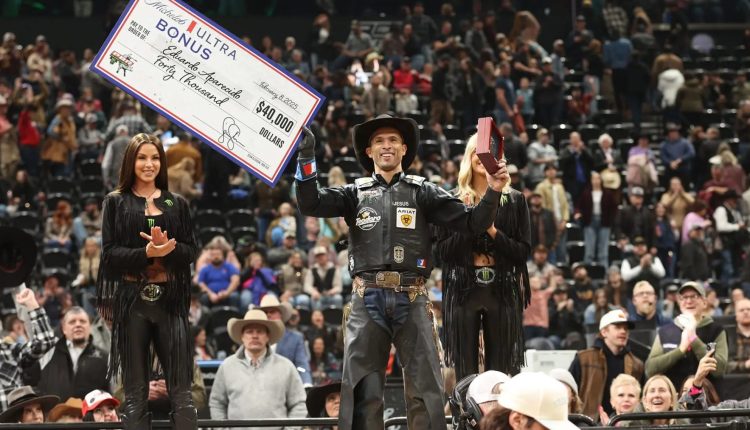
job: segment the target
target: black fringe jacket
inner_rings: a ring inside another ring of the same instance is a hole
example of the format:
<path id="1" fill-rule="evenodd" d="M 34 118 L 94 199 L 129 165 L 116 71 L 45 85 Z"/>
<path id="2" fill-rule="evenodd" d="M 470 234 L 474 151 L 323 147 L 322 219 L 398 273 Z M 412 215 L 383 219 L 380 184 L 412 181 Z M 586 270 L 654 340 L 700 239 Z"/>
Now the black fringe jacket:
<path id="1" fill-rule="evenodd" d="M 113 192 L 106 196 L 103 203 L 102 240 L 102 251 L 97 284 L 97 304 L 101 317 L 112 322 L 112 346 L 110 355 L 109 376 L 116 374 L 122 367 L 122 362 L 129 358 L 124 356 L 128 340 L 124 334 L 122 324 L 129 316 L 133 305 L 140 292 L 140 288 L 131 282 L 124 283 L 124 277 L 140 279 L 139 285 L 146 284 L 145 270 L 150 263 L 145 250 L 147 242 L 138 235 L 146 230 L 145 199 L 129 192 L 123 193 Z M 176 239 L 176 248 L 161 260 L 167 272 L 167 286 L 158 304 L 163 311 L 181 317 L 173 320 L 182 322 L 169 330 L 175 335 L 171 341 L 174 353 L 168 369 L 168 378 L 178 377 L 178 372 L 192 371 L 192 354 L 186 325 L 190 298 L 191 275 L 190 266 L 196 259 L 198 251 L 188 204 L 184 199 L 163 189 L 159 198 L 154 199 L 154 204 L 163 212 L 161 228 L 167 231 L 169 237 Z"/>
<path id="2" fill-rule="evenodd" d="M 497 287 L 492 290 L 504 310 L 500 316 L 503 321 L 501 329 L 501 339 L 492 339 L 486 341 L 499 342 L 508 347 L 503 349 L 508 352 L 502 359 L 502 368 L 497 370 L 510 374 L 517 374 L 524 362 L 523 311 L 530 301 L 530 290 L 527 263 L 531 250 L 529 213 L 524 194 L 512 189 L 502 195 L 494 223 L 497 233 L 494 241 L 485 231 L 480 235 L 471 237 L 443 229 L 437 231 L 436 251 L 443 264 L 443 299 L 446 365 L 450 367 L 461 366 L 463 361 L 459 358 L 467 352 L 461 350 L 462 344 L 459 337 L 478 334 L 458 333 L 455 309 L 462 305 L 473 284 L 474 271 L 473 252 L 477 250 L 478 242 L 489 241 L 494 253 Z M 465 369 L 464 374 L 468 374 L 470 369 Z"/>

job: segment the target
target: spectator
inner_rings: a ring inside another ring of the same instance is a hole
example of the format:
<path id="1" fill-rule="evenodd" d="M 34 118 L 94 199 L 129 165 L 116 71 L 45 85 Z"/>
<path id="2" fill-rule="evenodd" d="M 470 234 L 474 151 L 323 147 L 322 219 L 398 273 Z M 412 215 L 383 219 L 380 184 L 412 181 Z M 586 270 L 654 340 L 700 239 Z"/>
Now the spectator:
<path id="1" fill-rule="evenodd" d="M 567 62 L 566 55 L 565 42 L 560 39 L 556 39 L 553 43 L 553 51 L 550 56 L 552 63 L 552 67 L 554 72 L 560 79 L 564 79 L 567 69 L 564 64 Z"/>
<path id="2" fill-rule="evenodd" d="M 694 197 L 686 192 L 679 177 L 673 177 L 670 181 L 670 186 L 668 191 L 661 196 L 660 202 L 665 208 L 670 219 L 674 221 L 679 231 L 681 231 L 682 225 L 689 208 L 695 200 Z"/>
<path id="3" fill-rule="evenodd" d="M 295 308 L 302 307 L 307 309 L 311 309 L 310 297 L 304 294 L 304 288 L 303 284 L 309 270 L 304 265 L 302 253 L 298 251 L 294 251 L 290 255 L 287 263 L 281 266 L 278 280 L 281 293 L 280 301 L 291 303 Z"/>
<path id="4" fill-rule="evenodd" d="M 676 99 L 678 91 L 683 85 L 685 81 L 684 77 L 680 70 L 672 68 L 664 71 L 659 74 L 657 87 L 658 93 L 661 97 L 660 107 L 663 109 L 664 120 L 675 121 L 679 121 L 679 113 L 676 108 Z"/>
<path id="5" fill-rule="evenodd" d="M 661 143 L 661 159 L 666 168 L 666 177 L 670 179 L 676 175 L 682 180 L 683 184 L 690 184 L 690 176 L 692 160 L 695 156 L 695 151 L 692 145 L 684 138 L 680 134 L 680 129 L 678 125 L 674 124 L 668 126 L 668 134 L 666 139 Z"/>
<path id="6" fill-rule="evenodd" d="M 78 288 L 81 303 L 90 315 L 95 315 L 96 311 L 92 305 L 91 299 L 95 299 L 95 288 L 99 270 L 101 249 L 99 243 L 96 238 L 90 237 L 85 240 L 81 250 L 78 268 L 78 274 L 71 286 Z"/>
<path id="7" fill-rule="evenodd" d="M 251 252 L 246 259 L 245 268 L 241 273 L 240 278 L 241 291 L 240 296 L 240 309 L 247 309 L 251 303 L 258 306 L 262 300 L 269 292 L 273 295 L 278 294 L 278 289 L 275 276 L 272 269 L 266 266 L 264 256 L 259 252 Z"/>
<path id="8" fill-rule="evenodd" d="M 627 103 L 634 126 L 634 131 L 639 132 L 641 127 L 642 107 L 648 93 L 650 80 L 649 67 L 642 61 L 641 52 L 634 51 L 625 70 L 627 87 L 626 94 Z"/>
<path id="9" fill-rule="evenodd" d="M 610 404 L 615 416 L 627 413 L 632 413 L 638 405 L 641 397 L 641 387 L 639 381 L 627 373 L 622 373 L 613 379 L 610 386 Z M 603 408 L 600 408 L 599 413 L 601 424 L 604 426 L 608 425 L 610 416 L 605 413 Z"/>
<path id="10" fill-rule="evenodd" d="M 207 342 L 207 337 L 205 328 L 201 326 L 191 326 L 191 334 L 194 345 L 194 358 L 196 361 L 205 360 L 213 360 L 216 355 L 212 347 Z"/>
<path id="11" fill-rule="evenodd" d="M 554 274 L 555 266 L 549 263 L 548 258 L 548 249 L 543 245 L 540 244 L 535 246 L 532 255 L 532 259 L 527 262 L 528 273 L 530 277 L 536 276 L 540 276 L 545 287 L 551 285 L 551 279 Z"/>
<path id="12" fill-rule="evenodd" d="M 366 90 L 362 99 L 363 110 L 366 118 L 369 119 L 386 113 L 390 110 L 391 98 L 391 93 L 382 84 L 382 74 L 376 73 L 372 75 L 370 82 L 371 86 L 369 90 Z"/>
<path id="13" fill-rule="evenodd" d="M 692 226 L 689 235 L 689 240 L 682 245 L 680 253 L 680 278 L 693 281 L 705 281 L 711 277 L 711 271 L 708 254 L 705 244 L 704 230 L 702 224 L 696 224 Z"/>
<path id="14" fill-rule="evenodd" d="M 585 265 L 579 262 L 574 264 L 571 268 L 573 276 L 573 287 L 574 293 L 573 298 L 577 311 L 582 314 L 593 302 L 594 296 L 594 289 L 591 278 L 589 276 Z"/>
<path id="15" fill-rule="evenodd" d="M 401 58 L 409 57 L 413 61 L 414 69 L 418 70 L 421 69 L 425 61 L 425 57 L 421 53 L 421 45 L 420 41 L 414 34 L 412 25 L 409 23 L 404 23 L 401 29 L 400 37 L 400 41 L 403 47 L 405 56 Z"/>
<path id="16" fill-rule="evenodd" d="M 47 132 L 47 138 L 41 150 L 41 158 L 45 165 L 45 171 L 48 177 L 62 176 L 70 173 L 70 153 L 77 150 L 76 126 L 72 114 L 73 104 L 71 100 L 67 98 L 61 98 L 57 103 L 55 107 L 57 113 L 50 123 Z"/>
<path id="17" fill-rule="evenodd" d="M 78 142 L 80 148 L 78 153 L 79 159 L 98 159 L 105 142 L 105 136 L 97 127 L 97 123 L 98 119 L 95 113 L 91 112 L 85 115 L 85 124 L 84 128 L 80 129 L 77 136 Z"/>
<path id="18" fill-rule="evenodd" d="M 534 89 L 530 86 L 530 78 L 524 77 L 519 80 L 519 87 L 517 93 L 517 97 L 515 102 L 517 110 L 521 114 L 525 124 L 530 124 L 534 117 Z"/>
<path id="19" fill-rule="evenodd" d="M 531 231 L 531 244 L 533 247 L 542 246 L 549 250 L 556 246 L 557 234 L 557 224 L 551 211 L 543 207 L 543 196 L 537 192 L 533 192 L 529 198 L 530 219 Z"/>
<path id="20" fill-rule="evenodd" d="M 478 406 L 482 416 L 486 415 L 491 411 L 500 407 L 498 402 L 499 396 L 502 391 L 503 385 L 511 379 L 509 376 L 501 372 L 493 370 L 488 370 L 477 375 L 470 383 L 466 393 L 466 398 L 471 400 Z"/>
<path id="21" fill-rule="evenodd" d="M 488 41 L 484 33 L 484 23 L 481 17 L 475 15 L 472 20 L 472 27 L 465 33 L 465 44 L 473 60 L 475 61 L 481 57 L 481 53 L 490 48 Z"/>
<path id="22" fill-rule="evenodd" d="M 723 179 L 723 170 L 719 162 L 719 157 L 715 156 L 710 159 L 711 163 L 710 171 L 711 179 L 705 182 L 698 194 L 699 199 L 708 204 L 708 209 L 712 212 L 721 205 L 723 199 L 723 195 L 729 191 L 730 187 L 728 182 Z"/>
<path id="23" fill-rule="evenodd" d="M 750 99 L 750 83 L 747 82 L 747 71 L 742 69 L 737 71 L 737 73 L 734 85 L 731 91 L 732 101 L 733 106 L 740 106 L 742 101 Z"/>
<path id="24" fill-rule="evenodd" d="M 637 146 L 632 147 L 628 153 L 626 182 L 631 187 L 639 187 L 646 190 L 650 190 L 654 187 L 659 184 L 659 179 L 655 164 L 656 158 L 654 153 L 650 148 L 650 143 L 648 134 L 640 133 L 637 140 Z"/>
<path id="25" fill-rule="evenodd" d="M 301 418 L 305 416 L 305 392 L 299 374 L 291 362 L 273 352 L 271 348 L 283 335 L 284 327 L 282 321 L 272 321 L 260 310 L 254 309 L 247 312 L 243 319 L 230 319 L 227 326 L 231 339 L 240 346 L 235 354 L 224 360 L 216 374 L 212 388 L 209 403 L 212 419 Z"/>
<path id="26" fill-rule="evenodd" d="M 504 154 L 508 165 L 514 165 L 519 169 L 524 169 L 526 166 L 528 161 L 527 156 L 527 150 L 524 143 L 514 135 L 513 126 L 507 122 L 500 124 L 500 131 L 504 138 Z"/>
<path id="27" fill-rule="evenodd" d="M 206 244 L 205 244 L 195 264 L 195 275 L 193 279 L 193 284 L 198 284 L 198 277 L 203 267 L 207 265 L 211 264 L 211 258 L 214 248 L 221 249 L 226 255 L 226 261 L 233 266 L 239 271 L 241 265 L 237 255 L 227 240 L 222 235 L 217 235 Z"/>
<path id="28" fill-rule="evenodd" d="M 53 394 L 63 398 L 75 397 L 82 398 L 89 392 L 95 389 L 109 389 L 109 382 L 107 378 L 107 353 L 96 348 L 92 342 L 90 318 L 84 309 L 76 306 L 68 310 L 62 319 L 61 326 L 64 337 L 60 339 L 52 349 L 40 359 L 39 364 L 40 373 L 37 386 L 43 392 Z"/>
<path id="29" fill-rule="evenodd" d="M 109 393 L 105 391 L 97 389 L 88 393 L 84 398 L 81 410 L 84 422 L 116 422 L 120 421 L 116 409 L 121 403 Z"/>
<path id="30" fill-rule="evenodd" d="M 727 373 L 736 373 L 747 374 L 750 370 L 750 300 L 746 299 L 741 299 L 734 304 L 734 308 L 736 324 L 736 347 L 734 350 L 734 356 L 729 359 L 727 366 Z"/>
<path id="31" fill-rule="evenodd" d="M 631 60 L 632 48 L 631 42 L 625 36 L 628 30 L 622 29 L 610 29 L 611 40 L 605 43 L 603 49 L 603 60 L 608 72 L 612 74 L 612 83 L 614 88 L 616 103 L 619 112 L 623 112 L 625 107 L 625 98 L 628 88 L 628 84 L 627 67 Z M 627 25 L 627 19 L 624 24 Z"/>
<path id="32" fill-rule="evenodd" d="M 523 315 L 523 323 L 524 339 L 545 338 L 548 336 L 549 322 L 549 315 L 548 302 L 555 288 L 549 287 L 545 288 L 541 276 L 530 277 L 529 283 L 531 290 L 530 304 L 525 309 Z"/>
<path id="33" fill-rule="evenodd" d="M 327 349 L 325 339 L 321 337 L 316 337 L 310 344 L 311 353 L 310 362 L 310 369 L 314 384 L 320 384 L 327 380 L 334 379 L 340 379 L 341 375 L 341 364 L 331 351 Z"/>
<path id="34" fill-rule="evenodd" d="M 369 34 L 363 32 L 360 23 L 354 19 L 351 23 L 351 31 L 344 45 L 340 55 L 332 63 L 330 69 L 334 71 L 344 69 L 350 65 L 354 59 L 358 59 L 362 60 L 368 54 L 374 50 L 374 44 L 372 39 Z"/>
<path id="35" fill-rule="evenodd" d="M 275 347 L 275 353 L 280 356 L 286 358 L 293 363 L 299 373 L 303 383 L 307 387 L 312 386 L 312 378 L 310 368 L 310 359 L 304 343 L 304 339 L 301 333 L 287 329 L 279 340 Z M 272 295 L 268 295 L 263 297 L 260 304 L 257 308 L 264 311 L 269 321 L 281 321 L 284 325 L 289 321 L 292 315 L 292 307 L 287 303 L 280 303 L 276 297 Z"/>
<path id="36" fill-rule="evenodd" d="M 746 175 L 743 169 L 739 164 L 737 159 L 730 149 L 724 144 L 719 147 L 718 156 L 720 163 L 722 181 L 730 188 L 735 190 L 738 194 L 742 194 L 747 189 L 746 184 Z M 715 161 L 714 157 L 708 161 Z"/>
<path id="37" fill-rule="evenodd" d="M 211 312 L 209 308 L 203 305 L 201 301 L 202 291 L 195 283 L 191 289 L 190 304 L 188 318 L 189 321 L 192 326 L 198 326 L 205 327 L 211 315 Z"/>
<path id="38" fill-rule="evenodd" d="M 57 204 L 56 209 L 46 221 L 44 238 L 46 247 L 51 248 L 61 248 L 69 252 L 73 250 L 73 226 L 72 209 L 71 204 L 64 200 L 60 200 Z"/>
<path id="39" fill-rule="evenodd" d="M 577 203 L 576 214 L 576 219 L 581 221 L 584 228 L 585 254 L 584 259 L 586 263 L 596 262 L 603 267 L 609 267 L 609 242 L 611 225 L 617 213 L 617 204 L 614 193 L 610 190 L 602 187 L 601 174 L 592 171 L 590 178 L 590 184 L 582 193 Z"/>
<path id="40" fill-rule="evenodd" d="M 201 196 L 201 192 L 196 186 L 195 180 L 194 180 L 196 169 L 194 160 L 186 157 L 176 164 L 168 168 L 167 172 L 169 188 L 170 191 L 183 197 L 189 202 Z"/>
<path id="41" fill-rule="evenodd" d="M 514 105 L 516 98 L 516 91 L 515 86 L 511 77 L 511 67 L 509 62 L 505 61 L 501 61 L 498 67 L 500 74 L 495 84 L 495 97 L 496 101 L 495 105 L 494 116 L 497 123 L 511 122 L 515 116 Z"/>
<path id="42" fill-rule="evenodd" d="M 577 15 L 574 28 L 568 36 L 565 43 L 565 50 L 567 67 L 574 70 L 578 70 L 582 68 L 582 64 L 585 52 L 593 38 L 592 32 L 586 28 L 587 23 L 585 17 L 582 15 Z"/>
<path id="43" fill-rule="evenodd" d="M 613 139 L 609 134 L 603 133 L 597 140 L 598 146 L 594 148 L 592 152 L 593 160 L 593 169 L 597 171 L 601 171 L 605 169 L 610 169 L 614 170 L 623 165 L 620 152 L 614 149 L 613 148 Z"/>
<path id="44" fill-rule="evenodd" d="M 583 313 L 584 317 L 583 321 L 586 326 L 594 325 L 598 324 L 602 317 L 609 312 L 618 309 L 614 305 L 610 304 L 606 291 L 602 288 L 598 288 L 593 293 L 592 302 L 585 309 Z"/>
<path id="45" fill-rule="evenodd" d="M 527 179 L 528 185 L 533 188 L 546 177 L 544 172 L 546 165 L 556 163 L 558 158 L 557 151 L 550 143 L 550 138 L 548 130 L 544 128 L 540 128 L 537 132 L 535 141 L 528 146 L 527 154 L 529 163 Z"/>
<path id="46" fill-rule="evenodd" d="M 341 391 L 341 382 L 329 382 L 313 388 L 307 393 L 306 405 L 309 417 L 315 418 L 318 417 L 326 417 L 337 418 L 339 414 Z"/>
<path id="47" fill-rule="evenodd" d="M 716 377 L 723 375 L 726 369 L 728 354 L 726 333 L 721 325 L 716 323 L 710 316 L 706 315 L 706 293 L 704 288 L 701 284 L 694 282 L 687 282 L 681 286 L 678 292 L 681 315 L 677 317 L 675 321 L 659 328 L 657 335 L 646 363 L 646 376 L 665 374 L 671 381 L 680 383 L 698 367 L 698 361 L 706 354 L 708 342 L 715 342 L 717 365 Z"/>
<path id="48" fill-rule="evenodd" d="M 93 238 L 99 242 L 101 239 L 101 234 L 102 222 L 98 199 L 93 197 L 90 197 L 85 200 L 84 209 L 79 215 L 73 219 L 73 234 L 76 240 L 77 247 L 80 251 L 84 246 L 84 241 L 88 238 Z"/>
<path id="49" fill-rule="evenodd" d="M 331 307 L 339 308 L 343 307 L 343 300 L 341 295 L 342 287 L 342 278 L 340 270 L 335 264 L 329 261 L 329 250 L 322 246 L 317 246 L 313 251 L 315 258 L 315 262 L 306 275 L 304 282 L 304 291 L 311 296 L 314 309 L 323 309 Z"/>
<path id="50" fill-rule="evenodd" d="M 604 315 L 599 322 L 599 336 L 595 342 L 593 347 L 577 353 L 570 367 L 570 371 L 580 388 L 578 392 L 582 397 L 583 403 L 583 413 L 589 416 L 596 416 L 600 405 L 608 415 L 614 411 L 611 403 L 610 390 L 613 380 L 620 374 L 628 374 L 639 380 L 643 377 L 644 368 L 643 363 L 630 350 L 628 346 L 629 329 L 633 328 L 632 322 L 628 322 L 626 315 L 622 310 L 613 310 Z"/>
<path id="51" fill-rule="evenodd" d="M 18 140 L 18 132 L 15 126 L 12 124 L 7 115 L 8 109 L 8 100 L 0 94 L 0 179 L 10 180 L 21 160 L 21 155 L 19 151 Z"/>
<path id="52" fill-rule="evenodd" d="M 591 106 L 593 99 L 592 95 L 590 93 L 584 94 L 581 88 L 576 86 L 570 88 L 570 96 L 567 100 L 567 122 L 576 127 L 586 123 L 591 113 Z"/>
<path id="53" fill-rule="evenodd" d="M 735 121 L 735 132 L 740 141 L 746 143 L 750 142 L 750 100 L 743 100 L 738 106 L 737 113 L 737 117 Z"/>
<path id="54" fill-rule="evenodd" d="M 210 264 L 205 265 L 199 272 L 198 280 L 198 284 L 204 294 L 202 298 L 203 304 L 209 307 L 220 305 L 228 305 L 237 308 L 240 304 L 240 294 L 237 290 L 240 280 L 239 273 L 236 267 L 228 262 L 226 253 L 218 246 L 214 246 L 210 249 L 209 258 Z"/>
<path id="55" fill-rule="evenodd" d="M 683 243 L 688 242 L 690 230 L 696 225 L 700 225 L 705 229 L 712 226 L 712 221 L 707 218 L 708 208 L 705 202 L 701 200 L 696 200 L 691 206 L 689 211 L 683 221 L 681 239 Z"/>
<path id="56" fill-rule="evenodd" d="M 59 403 L 49 411 L 46 421 L 52 423 L 69 423 L 82 422 L 82 400 L 78 398 L 68 398 L 65 403 Z"/>
<path id="57" fill-rule="evenodd" d="M 127 126 L 121 125 L 115 129 L 115 138 L 107 143 L 102 162 L 102 174 L 105 185 L 108 189 L 114 189 L 119 182 L 120 167 L 122 163 L 126 148 L 130 141 Z"/>
<path id="58" fill-rule="evenodd" d="M 35 392 L 31 386 L 26 385 L 17 388 L 9 393 L 7 399 L 8 407 L 0 415 L 0 423 L 40 424 L 45 422 L 46 415 L 59 401 L 59 397 L 52 395 L 41 395 Z"/>
<path id="59" fill-rule="evenodd" d="M 451 103 L 452 98 L 451 89 L 449 85 L 450 64 L 451 58 L 447 53 L 440 56 L 438 63 L 438 69 L 433 73 L 432 80 L 432 88 L 430 96 L 430 125 L 439 124 L 449 124 L 453 123 L 454 113 Z"/>
<path id="60" fill-rule="evenodd" d="M 329 327 L 325 320 L 323 312 L 319 310 L 315 310 L 311 314 L 310 324 L 305 333 L 305 341 L 309 344 L 311 344 L 315 338 L 322 337 L 325 341 L 327 350 L 333 350 L 334 347 L 338 347 L 337 342 L 337 331 L 334 327 Z"/>
<path id="61" fill-rule="evenodd" d="M 192 177 L 195 182 L 197 182 L 203 179 L 203 162 L 201 154 L 195 145 L 196 140 L 190 134 L 183 132 L 177 134 L 179 141 L 167 149 L 167 165 L 168 169 L 180 163 L 183 159 L 188 158 L 192 160 L 195 169 L 192 173 Z"/>
<path id="62" fill-rule="evenodd" d="M 568 202 L 563 185 L 557 180 L 557 170 L 553 164 L 548 164 L 544 169 L 545 179 L 537 185 L 535 192 L 541 196 L 541 204 L 545 210 L 552 212 L 556 228 L 555 232 L 555 236 L 551 244 L 557 247 L 554 254 L 554 258 L 550 258 L 551 261 L 559 261 L 564 262 L 566 258 L 566 249 L 565 251 L 566 237 L 565 228 L 570 216 L 570 212 L 568 206 Z M 552 240 L 546 236 L 547 232 L 545 230 L 545 237 L 546 241 Z M 539 237 L 539 243 L 543 243 Z M 532 212 L 532 219 L 535 217 Z"/>
<path id="63" fill-rule="evenodd" d="M 618 212 L 615 222 L 615 227 L 616 237 L 622 237 L 635 238 L 640 237 L 644 239 L 645 246 L 654 246 L 655 219 L 653 214 L 644 204 L 644 189 L 639 187 L 631 187 L 629 194 L 629 200 L 630 204 Z M 628 276 L 623 273 L 624 278 Z"/>
<path id="64" fill-rule="evenodd" d="M 552 430 L 578 429 L 575 425 L 568 421 L 568 411 L 569 397 L 568 390 L 564 384 L 547 375 L 533 372 L 519 373 L 509 381 L 503 384 L 503 388 L 498 401 L 505 410 L 502 414 L 507 414 L 507 428 L 514 430 L 534 428 L 544 428 Z M 533 426 L 537 423 L 539 427 Z"/>
<path id="65" fill-rule="evenodd" d="M 121 125 L 126 125 L 128 136 L 134 136 L 140 133 L 145 133 L 149 134 L 153 131 L 151 127 L 138 112 L 135 105 L 129 101 L 124 101 L 120 106 L 120 116 L 111 120 L 108 126 L 105 134 L 107 139 L 112 139 L 117 131 L 117 127 Z"/>
<path id="66" fill-rule="evenodd" d="M 552 71 L 552 60 L 548 57 L 542 59 L 542 73 L 537 77 L 534 91 L 535 103 L 535 114 L 538 123 L 544 127 L 548 128 L 557 123 L 562 103 L 562 95 L 563 81 Z"/>
<path id="67" fill-rule="evenodd" d="M 410 94 L 414 90 L 419 72 L 412 68 L 412 59 L 406 56 L 401 59 L 399 68 L 393 72 L 393 88 L 396 90 L 407 90 Z"/>
<path id="68" fill-rule="evenodd" d="M 536 58 L 533 57 L 530 51 L 529 43 L 525 41 L 517 41 L 516 50 L 515 54 L 513 56 L 513 66 L 512 77 L 515 84 L 518 85 L 521 78 L 534 79 L 539 76 L 541 72 L 537 65 Z"/>
<path id="69" fill-rule="evenodd" d="M 678 411 L 683 409 L 678 403 L 678 396 L 673 383 L 665 375 L 655 375 L 648 379 L 643 388 L 643 396 L 641 402 L 633 412 L 657 412 Z M 673 425 L 682 425 L 690 423 L 689 419 L 651 419 L 653 420 L 630 421 L 629 426 Z"/>
<path id="70" fill-rule="evenodd" d="M 733 277 L 736 268 L 742 267 L 742 259 L 743 247 L 746 243 L 750 234 L 742 216 L 738 209 L 738 194 L 733 189 L 729 189 L 723 196 L 723 203 L 714 212 L 713 216 L 722 245 L 721 255 L 723 264 L 722 263 L 721 277 L 722 281 L 726 282 Z"/>
<path id="71" fill-rule="evenodd" d="M 608 271 L 607 276 L 607 281 L 604 287 L 606 294 L 608 303 L 612 304 L 617 308 L 629 311 L 632 309 L 632 304 L 626 287 L 621 275 L 619 267 L 611 266 Z"/>
<path id="72" fill-rule="evenodd" d="M 655 256 L 648 252 L 647 244 L 644 238 L 637 235 L 633 242 L 633 255 L 623 260 L 621 268 L 621 273 L 623 278 L 631 288 L 638 282 L 643 280 L 647 281 L 652 285 L 659 285 L 661 279 L 665 276 L 666 272 L 664 267 L 659 257 Z"/>
<path id="73" fill-rule="evenodd" d="M 581 334 L 582 330 L 582 314 L 575 309 L 573 298 L 569 298 L 567 286 L 562 282 L 555 281 L 554 286 L 550 286 L 552 289 L 552 297 L 549 301 L 549 306 L 548 310 L 550 326 L 549 333 L 550 339 L 556 347 L 562 347 L 567 350 L 569 340 Z"/>
<path id="74" fill-rule="evenodd" d="M 674 69 L 680 72 L 683 70 L 683 62 L 681 58 L 673 52 L 673 49 L 671 45 L 667 44 L 662 48 L 662 52 L 656 56 L 653 62 L 651 70 L 652 85 L 655 85 L 660 79 L 661 74 L 667 70 Z"/>
<path id="75" fill-rule="evenodd" d="M 654 321 L 656 327 L 660 327 L 667 324 L 671 321 L 664 317 L 662 313 L 657 312 L 657 296 L 654 287 L 647 281 L 638 281 L 632 289 L 632 310 L 629 314 L 629 321 Z"/>
<path id="76" fill-rule="evenodd" d="M 459 70 L 457 74 L 457 98 L 454 105 L 456 109 L 462 111 L 461 126 L 465 129 L 476 125 L 478 118 L 482 116 L 484 112 L 482 106 L 484 99 L 485 87 L 483 78 L 475 68 L 473 62 L 468 58 L 462 58 L 459 63 Z"/>
<path id="77" fill-rule="evenodd" d="M 45 309 L 40 306 L 32 290 L 26 289 L 15 295 L 15 300 L 20 309 L 26 310 L 30 321 L 31 333 L 25 342 L 17 336 L 10 335 L 11 342 L 6 341 L 0 342 L 0 354 L 3 364 L 0 374 L 0 410 L 6 410 L 9 406 L 10 401 L 9 397 L 13 390 L 21 386 L 23 375 L 55 345 L 56 338 Z"/>
<path id="78" fill-rule="evenodd" d="M 675 223 L 667 214 L 665 206 L 658 202 L 655 209 L 655 240 L 656 254 L 665 266 L 666 272 L 666 277 L 670 278 L 674 276 L 676 266 L 677 244 L 677 239 L 679 236 L 679 231 Z"/>
<path id="79" fill-rule="evenodd" d="M 560 166 L 563 176 L 563 183 L 565 190 L 570 193 L 574 202 L 577 202 L 581 194 L 589 181 L 593 165 L 593 159 L 591 154 L 584 144 L 578 132 L 572 132 L 569 137 L 570 141 L 569 146 L 562 151 L 560 157 Z"/>

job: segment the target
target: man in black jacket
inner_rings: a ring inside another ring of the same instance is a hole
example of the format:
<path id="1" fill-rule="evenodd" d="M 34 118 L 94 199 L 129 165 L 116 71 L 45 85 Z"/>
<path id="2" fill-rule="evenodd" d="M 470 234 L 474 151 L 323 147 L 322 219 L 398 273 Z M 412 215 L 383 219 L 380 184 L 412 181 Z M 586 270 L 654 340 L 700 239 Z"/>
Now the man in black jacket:
<path id="1" fill-rule="evenodd" d="M 107 391 L 111 388 L 106 376 L 107 370 L 107 354 L 97 349 L 92 343 L 90 319 L 85 310 L 79 307 L 72 307 L 64 315 L 61 325 L 64 336 L 57 343 L 40 361 L 39 366 L 40 372 L 37 386 L 42 393 L 58 395 L 63 400 L 71 397 L 82 398 L 88 393 L 96 389 Z"/>
<path id="2" fill-rule="evenodd" d="M 589 150 L 585 147 L 580 135 L 577 131 L 569 134 L 570 145 L 561 152 L 559 164 L 563 175 L 563 183 L 564 187 L 571 195 L 573 202 L 577 202 L 580 195 L 588 183 L 594 163 L 593 158 Z"/>
<path id="3" fill-rule="evenodd" d="M 531 231 L 531 246 L 534 247 L 541 245 L 548 249 L 553 249 L 556 243 L 556 224 L 552 212 L 546 209 L 542 205 L 542 196 L 537 193 L 533 193 L 528 200 L 529 208 Z"/>
<path id="4" fill-rule="evenodd" d="M 708 255 L 704 243 L 704 237 L 703 226 L 698 224 L 693 226 L 689 233 L 689 239 L 686 243 L 682 245 L 680 257 L 680 266 L 681 276 L 683 279 L 695 281 L 703 281 L 711 277 L 711 272 L 709 264 Z"/>

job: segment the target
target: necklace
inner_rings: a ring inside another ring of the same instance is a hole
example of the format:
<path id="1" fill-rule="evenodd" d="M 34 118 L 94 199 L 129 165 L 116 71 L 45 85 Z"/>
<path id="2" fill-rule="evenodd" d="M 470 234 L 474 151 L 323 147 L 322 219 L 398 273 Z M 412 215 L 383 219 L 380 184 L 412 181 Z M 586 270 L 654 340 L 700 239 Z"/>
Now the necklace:
<path id="1" fill-rule="evenodd" d="M 131 191 L 137 196 L 143 198 L 145 198 L 146 202 L 145 203 L 145 209 L 146 215 L 150 215 L 149 205 L 149 201 L 152 201 L 151 197 L 155 194 L 158 189 L 159 188 L 155 188 L 155 190 L 147 197 L 145 197 L 136 192 L 135 190 L 131 188 Z"/>

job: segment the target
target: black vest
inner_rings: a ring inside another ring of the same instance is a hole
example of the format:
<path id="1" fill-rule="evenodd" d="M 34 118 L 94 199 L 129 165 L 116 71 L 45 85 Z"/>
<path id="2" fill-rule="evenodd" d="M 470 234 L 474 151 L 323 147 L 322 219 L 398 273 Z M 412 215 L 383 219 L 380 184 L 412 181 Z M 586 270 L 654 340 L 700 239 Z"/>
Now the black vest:
<path id="1" fill-rule="evenodd" d="M 681 385 L 687 377 L 695 373 L 699 363 L 699 359 L 690 350 L 689 352 L 671 368 L 664 373 L 669 378 L 676 387 L 681 387 Z M 664 353 L 667 353 L 678 348 L 681 341 L 682 330 L 673 323 L 670 323 L 658 329 L 658 334 Z M 721 325 L 715 322 L 711 322 L 710 324 L 696 329 L 696 334 L 704 343 L 715 342 L 724 329 Z"/>
<path id="2" fill-rule="evenodd" d="M 720 233 L 719 235 L 722 241 L 722 244 L 726 250 L 727 249 L 733 250 L 734 249 L 737 236 L 737 232 L 729 232 L 725 233 Z M 737 222 L 732 210 L 728 206 L 723 205 L 726 213 L 728 223 L 733 224 Z"/>
<path id="3" fill-rule="evenodd" d="M 433 264 L 431 257 L 431 235 L 423 208 L 417 207 L 417 193 L 426 179 L 417 176 L 405 175 L 396 183 L 389 188 L 372 178 L 360 178 L 356 180 L 358 202 L 356 218 L 350 228 L 350 271 L 354 274 L 370 271 L 388 270 L 417 273 L 425 277 L 429 277 Z"/>
<path id="4" fill-rule="evenodd" d="M 333 288 L 333 280 L 335 273 L 336 267 L 331 267 L 328 269 L 324 278 L 321 278 L 317 269 L 314 267 L 311 269 L 313 273 L 313 283 L 315 287 L 321 292 L 327 291 Z"/>
<path id="5" fill-rule="evenodd" d="M 649 269 L 647 270 L 641 270 L 638 276 L 633 279 L 627 283 L 628 287 L 628 291 L 632 292 L 633 289 L 636 284 L 641 281 L 646 281 L 650 283 L 658 296 L 660 291 L 660 278 L 653 274 L 653 272 Z M 640 258 L 634 255 L 626 259 L 629 263 L 631 268 L 635 267 L 640 266 Z"/>

